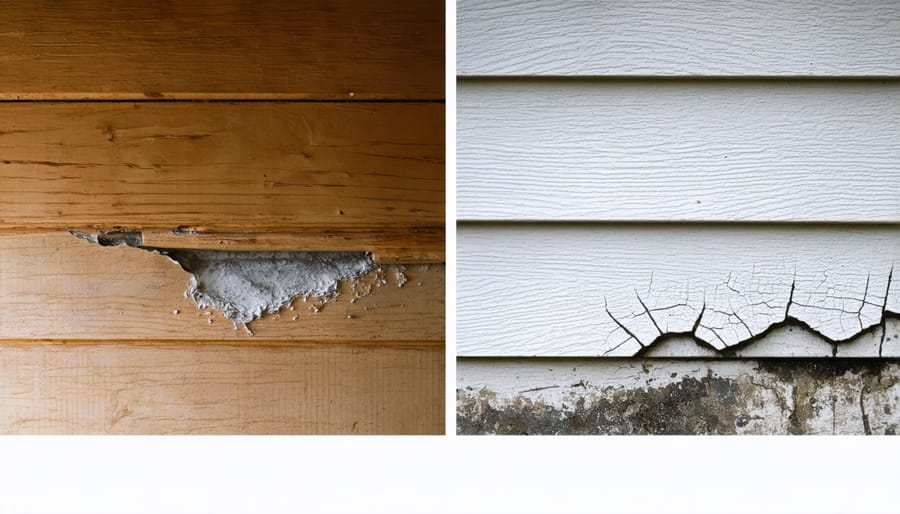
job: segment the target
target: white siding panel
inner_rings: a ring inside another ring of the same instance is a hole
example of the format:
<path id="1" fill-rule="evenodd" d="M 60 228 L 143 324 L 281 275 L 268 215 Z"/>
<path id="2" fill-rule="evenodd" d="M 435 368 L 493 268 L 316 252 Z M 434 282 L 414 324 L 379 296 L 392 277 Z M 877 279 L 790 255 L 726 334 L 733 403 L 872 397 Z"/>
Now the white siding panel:
<path id="1" fill-rule="evenodd" d="M 509 76 L 514 75 L 573 76 L 900 76 L 900 3 L 895 0 L 833 0 L 815 1 L 793 0 L 680 0 L 670 1 L 648 0 L 523 0 L 460 0 L 457 5 L 458 74 L 465 76 Z"/>
<path id="2" fill-rule="evenodd" d="M 872 334 L 887 316 L 898 314 L 896 297 L 900 292 L 900 266 L 895 274 L 894 265 L 900 258 L 900 228 L 851 226 L 667 225 L 633 225 L 629 226 L 528 224 L 497 225 L 463 224 L 458 233 L 458 355 L 467 356 L 630 356 L 672 335 L 689 335 L 711 348 L 722 350 L 752 343 L 786 321 L 805 325 L 831 342 L 841 343 Z M 886 340 L 879 335 L 879 345 L 870 344 L 869 356 L 878 356 L 877 347 Z M 780 356 L 778 344 L 771 344 L 772 356 Z M 754 357 L 769 350 L 752 351 Z"/>
<path id="3" fill-rule="evenodd" d="M 694 81 L 568 80 L 500 81 L 461 81 L 458 91 L 458 218 L 462 220 L 657 221 L 898 222 L 900 216 L 900 81 Z"/>

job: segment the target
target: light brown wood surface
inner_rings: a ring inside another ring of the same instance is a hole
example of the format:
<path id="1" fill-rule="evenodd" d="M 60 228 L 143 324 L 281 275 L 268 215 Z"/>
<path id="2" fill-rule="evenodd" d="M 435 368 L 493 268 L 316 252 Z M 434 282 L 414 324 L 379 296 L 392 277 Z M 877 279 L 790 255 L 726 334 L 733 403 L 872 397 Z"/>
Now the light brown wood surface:
<path id="1" fill-rule="evenodd" d="M 444 2 L 433 0 L 324 0 L 306 1 L 194 0 L 174 2 L 135 2 L 128 0 L 100 2 L 14 0 L 0 3 L 0 99 L 236 99 L 240 98 L 287 99 L 444 99 Z"/>
<path id="2" fill-rule="evenodd" d="M 160 248 L 247 251 L 287 251 L 301 249 L 308 251 L 357 251 L 362 248 L 371 251 L 375 262 L 408 264 L 415 263 L 444 263 L 445 235 L 443 226 L 427 227 L 395 227 L 383 225 L 371 227 L 354 227 L 350 229 L 330 228 L 308 228 L 301 232 L 279 232 L 272 230 L 263 233 L 255 232 L 186 232 L 150 230 L 141 233 L 144 246 Z"/>
<path id="3" fill-rule="evenodd" d="M 214 309 L 198 310 L 192 300 L 183 297 L 190 275 L 165 256 L 126 246 L 104 247 L 77 239 L 68 233 L 0 234 L 0 339 L 121 340 L 152 340 L 160 342 L 229 340 L 250 345 L 265 341 L 327 341 L 352 343 L 361 341 L 428 342 L 438 343 L 444 340 L 445 274 L 443 265 L 407 266 L 403 272 L 407 281 L 399 288 L 399 267 L 387 265 L 363 278 L 356 290 L 361 293 L 371 288 L 371 294 L 357 298 L 350 284 L 341 284 L 341 295 L 322 306 L 320 299 L 294 300 L 294 311 L 287 310 L 250 323 L 254 336 L 249 336 Z M 388 283 L 379 287 L 376 283 L 379 274 Z"/>
<path id="4" fill-rule="evenodd" d="M 433 0 L 366 1 L 190 0 L 175 2 L 0 0 L 0 433 L 199 434 L 436 434 L 444 431 L 444 265 L 399 265 L 444 262 L 444 4 Z M 250 323 L 252 337 L 214 310 L 199 310 L 184 295 L 190 275 L 165 256 L 131 247 L 104 247 L 74 238 L 69 232 L 138 231 L 146 247 L 239 250 L 370 251 L 382 268 L 340 288 L 341 295 L 323 304 L 321 299 L 296 299 L 291 309 Z"/>
<path id="5" fill-rule="evenodd" d="M 300 227 L 311 228 L 397 227 L 442 226 L 444 215 L 444 153 L 443 106 L 438 104 L 324 104 L 264 103 L 149 103 L 78 103 L 0 104 L 0 228 L 89 228 L 180 229 L 263 231 L 273 226 L 282 231 Z"/>
<path id="6" fill-rule="evenodd" d="M 412 348 L 336 345 L 274 347 L 184 344 L 166 347 L 108 343 L 80 345 L 6 342 L 0 344 L 0 433 L 35 434 L 366 434 L 378 433 L 437 434 L 444 432 L 444 356 L 442 345 Z"/>

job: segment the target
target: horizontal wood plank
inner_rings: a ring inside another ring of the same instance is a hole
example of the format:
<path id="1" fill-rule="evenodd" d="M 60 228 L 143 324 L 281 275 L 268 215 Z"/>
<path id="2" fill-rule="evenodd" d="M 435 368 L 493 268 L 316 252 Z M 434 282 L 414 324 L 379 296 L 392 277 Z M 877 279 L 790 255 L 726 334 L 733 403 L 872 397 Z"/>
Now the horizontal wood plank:
<path id="1" fill-rule="evenodd" d="M 442 99 L 444 95 L 444 2 L 431 0 L 370 1 L 356 0 L 286 2 L 274 0 L 194 0 L 174 2 L 90 1 L 35 2 L 27 0 L 0 1 L 0 100 L 64 99 Z"/>
<path id="2" fill-rule="evenodd" d="M 900 110 L 900 82 L 832 81 L 572 81 L 540 80 L 536 81 L 472 81 L 459 84 L 457 117 L 458 219 L 465 220 L 632 221 L 900 222 Z"/>
<path id="3" fill-rule="evenodd" d="M 732 355 L 743 346 L 754 345 L 774 328 L 791 323 L 804 326 L 838 348 L 837 355 L 880 357 L 898 336 L 896 323 L 885 333 L 886 318 L 900 315 L 900 233 L 898 227 L 838 226 L 681 225 L 637 225 L 480 224 L 459 226 L 458 264 L 457 349 L 460 356 L 596 356 L 627 357 L 640 354 L 674 337 L 690 337 L 707 348 Z M 763 344 L 751 353 L 755 356 L 784 357 L 794 351 L 793 345 Z"/>
<path id="4" fill-rule="evenodd" d="M 9 342 L 0 343 L 0 433 L 9 434 L 441 434 L 444 430 L 444 355 L 442 346 L 398 348 L 392 347 L 335 345 L 252 347 L 184 344 L 167 346 L 120 344 L 105 341 L 94 344 L 44 344 Z"/>
<path id="5" fill-rule="evenodd" d="M 380 226 L 376 227 L 355 227 L 349 231 L 331 228 L 311 229 L 301 233 L 270 231 L 264 233 L 232 232 L 143 231 L 141 235 L 144 246 L 162 248 L 244 251 L 288 251 L 301 249 L 305 251 L 357 251 L 364 249 L 371 251 L 376 262 L 405 264 L 418 263 L 440 263 L 445 260 L 444 227 L 401 227 Z"/>
<path id="6" fill-rule="evenodd" d="M 319 299 L 295 300 L 290 310 L 252 322 L 253 337 L 238 329 L 220 313 L 210 309 L 198 310 L 192 300 L 183 297 L 190 275 L 165 256 L 126 246 L 103 247 L 80 240 L 66 233 L 0 234 L 0 340 L 43 339 L 80 340 L 229 341 L 252 345 L 259 341 L 292 341 L 345 342 L 379 341 L 440 342 L 444 340 L 444 269 L 443 265 L 385 266 L 360 279 L 355 289 L 352 283 L 343 283 L 340 288 L 342 294 L 323 305 Z"/>
<path id="7" fill-rule="evenodd" d="M 367 236 L 359 251 L 378 236 L 372 227 L 385 227 L 396 248 L 421 246 L 417 234 L 425 234 L 428 246 L 439 243 L 427 231 L 444 224 L 444 109 L 438 104 L 261 103 L 178 103 L 0 104 L 0 229 L 113 229 L 201 231 L 298 232 L 356 231 Z M 401 231 L 408 242 L 395 240 Z M 423 251 L 440 252 L 438 245 Z"/>
<path id="8" fill-rule="evenodd" d="M 563 7 L 553 0 L 460 0 L 457 5 L 457 69 L 459 75 L 492 76 L 853 76 L 900 77 L 900 4 L 892 0 L 827 1 L 811 3 L 803 0 L 731 0 L 716 2 L 701 0 L 661 2 L 655 0 L 569 1 Z"/>

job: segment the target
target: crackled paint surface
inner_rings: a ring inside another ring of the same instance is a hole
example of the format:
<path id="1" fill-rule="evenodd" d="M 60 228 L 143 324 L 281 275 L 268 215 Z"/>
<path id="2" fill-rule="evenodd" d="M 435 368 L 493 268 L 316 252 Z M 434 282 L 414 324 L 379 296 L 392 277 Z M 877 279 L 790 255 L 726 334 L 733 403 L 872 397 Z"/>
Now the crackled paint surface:
<path id="1" fill-rule="evenodd" d="M 900 257 L 900 231 L 894 228 L 876 227 L 861 228 L 782 226 L 639 226 L 628 228 L 600 225 L 464 225 L 459 232 L 459 297 L 468 299 L 459 305 L 459 356 L 631 356 L 647 352 L 657 343 L 675 335 L 688 337 L 716 353 L 745 345 L 788 322 L 803 324 L 829 344 L 840 344 L 881 327 L 889 317 L 900 314 L 900 270 L 895 273 L 895 263 Z M 787 356 L 775 344 L 766 356 Z M 866 355 L 880 356 L 878 347 Z"/>

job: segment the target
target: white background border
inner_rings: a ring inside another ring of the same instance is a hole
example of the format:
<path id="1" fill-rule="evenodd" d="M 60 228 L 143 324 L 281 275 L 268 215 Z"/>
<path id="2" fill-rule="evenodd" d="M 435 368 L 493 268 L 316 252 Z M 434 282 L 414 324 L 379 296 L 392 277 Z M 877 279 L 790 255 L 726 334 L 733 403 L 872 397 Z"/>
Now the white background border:
<path id="1" fill-rule="evenodd" d="M 447 4 L 446 116 L 447 122 L 447 370 L 446 437 L 0 437 L 0 512 L 36 513 L 49 512 L 117 513 L 200 512 L 237 513 L 249 512 L 526 513 L 536 512 L 715 513 L 792 512 L 799 513 L 899 512 L 897 461 L 900 451 L 900 439 L 881 437 L 459 437 L 455 435 L 455 336 L 456 188 L 455 1 Z"/>

